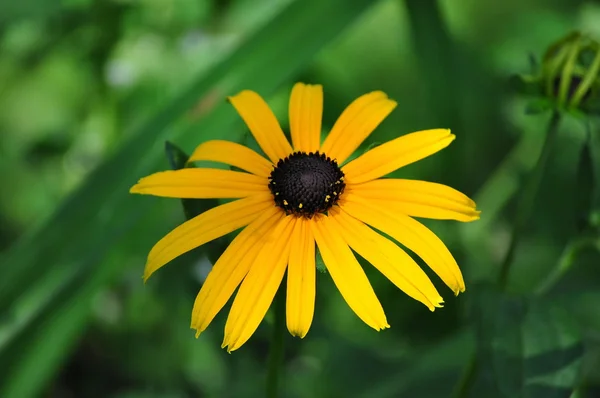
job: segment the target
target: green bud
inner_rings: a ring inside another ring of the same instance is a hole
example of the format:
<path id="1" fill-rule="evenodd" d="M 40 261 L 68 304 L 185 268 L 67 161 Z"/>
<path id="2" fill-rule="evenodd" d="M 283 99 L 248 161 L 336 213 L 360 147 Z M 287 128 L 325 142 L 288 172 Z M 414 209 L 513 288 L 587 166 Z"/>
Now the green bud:
<path id="1" fill-rule="evenodd" d="M 543 60 L 543 66 L 546 91 L 546 95 L 556 98 L 558 107 L 576 109 L 584 101 L 589 100 L 593 95 L 598 93 L 600 82 L 600 44 L 589 37 L 577 33 L 573 33 L 551 46 L 547 51 Z"/>
<path id="2" fill-rule="evenodd" d="M 534 105 L 528 106 L 528 113 L 540 113 L 550 108 L 577 113 L 600 113 L 600 43 L 587 36 L 580 33 L 574 32 L 550 45 L 544 54 L 541 64 L 529 59 L 533 70 L 531 75 L 516 75 L 512 80 L 513 86 L 521 93 L 538 97 Z M 550 107 L 540 106 L 541 103 L 550 104 Z M 540 97 L 544 98 L 547 102 L 540 101 Z"/>

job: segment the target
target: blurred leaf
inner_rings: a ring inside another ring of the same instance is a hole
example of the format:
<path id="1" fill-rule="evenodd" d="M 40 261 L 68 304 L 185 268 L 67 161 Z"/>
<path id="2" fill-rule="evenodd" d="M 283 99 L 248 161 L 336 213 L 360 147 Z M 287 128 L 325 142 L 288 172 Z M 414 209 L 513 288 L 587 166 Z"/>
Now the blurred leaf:
<path id="1" fill-rule="evenodd" d="M 583 352 L 583 346 L 579 332 L 569 315 L 563 308 L 535 299 L 509 297 L 490 289 L 481 291 L 475 300 L 477 304 L 474 313 L 477 329 L 479 357 L 484 369 L 488 370 L 499 397 L 548 398 L 568 398 L 578 382 Z"/>
<path id="2" fill-rule="evenodd" d="M 588 130 L 586 139 L 581 149 L 579 157 L 576 180 L 576 200 L 575 209 L 577 222 L 579 231 L 587 230 L 590 226 L 590 220 L 594 191 L 594 186 L 595 182 L 591 146 L 591 131 Z"/>
<path id="3" fill-rule="evenodd" d="M 535 54 L 531 52 L 528 54 L 528 58 L 530 69 L 531 74 L 535 74 L 540 71 L 539 70 L 541 65 L 540 64 Z"/>
<path id="4" fill-rule="evenodd" d="M 598 228 L 600 228 L 600 211 L 593 211 L 590 217 L 590 223 L 593 227 Z"/>
<path id="5" fill-rule="evenodd" d="M 181 393 L 172 392 L 166 393 L 152 392 L 144 391 L 133 391 L 129 392 L 124 392 L 118 393 L 112 396 L 112 398 L 185 398 L 187 394 Z"/>
<path id="6" fill-rule="evenodd" d="M 9 21 L 13 21 L 26 18 L 47 18 L 56 15 L 61 9 L 61 2 L 48 2 L 36 0 L 23 0 L 25 1 L 13 2 L 0 2 L 0 24 L 4 24 Z"/>
<path id="7" fill-rule="evenodd" d="M 42 313 L 47 304 L 48 300 L 53 300 L 55 294 L 71 282 L 76 275 L 72 268 L 63 267 L 58 270 L 58 272 L 51 274 L 51 279 L 40 280 L 30 286 L 27 291 L 14 302 L 12 304 L 8 311 L 3 314 L 4 318 L 0 320 L 0 352 L 6 349 L 8 345 L 27 326 L 37 317 Z"/>
<path id="8" fill-rule="evenodd" d="M 522 134 L 516 144 L 506 156 L 496 169 L 487 179 L 485 183 L 474 196 L 475 203 L 485 212 L 486 216 L 461 231 L 469 245 L 475 246 L 474 242 L 480 242 L 479 239 L 490 230 L 503 210 L 518 191 L 521 183 L 521 176 L 531 172 L 539 155 L 544 138 L 543 134 Z"/>
<path id="9" fill-rule="evenodd" d="M 600 115 L 600 95 L 595 96 L 597 97 L 584 101 L 581 105 L 581 107 L 584 111 L 593 115 Z"/>
<path id="10" fill-rule="evenodd" d="M 525 113 L 529 115 L 536 115 L 547 111 L 552 108 L 552 102 L 545 98 L 540 98 L 533 100 L 528 103 L 525 108 Z"/>
<path id="11" fill-rule="evenodd" d="M 68 354 L 73 343 L 82 333 L 89 318 L 93 299 L 108 281 L 115 269 L 119 269 L 118 262 L 113 261 L 111 265 L 100 268 L 94 278 L 88 278 L 85 272 L 80 271 L 65 284 L 66 288 L 58 292 L 53 292 L 57 295 L 48 303 L 50 308 L 43 312 L 41 316 L 35 319 L 35 328 L 31 328 L 25 331 L 24 335 L 10 346 L 2 363 L 3 373 L 9 371 L 11 377 L 6 380 L 1 387 L 1 397 L 16 398 L 38 396 L 40 388 L 46 383 Z M 4 367 L 5 362 L 10 358 L 10 367 Z M 88 257 L 83 261 L 94 261 L 94 257 Z"/>
<path id="12" fill-rule="evenodd" d="M 508 83 L 511 88 L 516 92 L 523 95 L 539 96 L 543 94 L 543 88 L 541 82 L 539 78 L 531 75 L 526 75 L 519 74 L 510 76 Z"/>
<path id="13" fill-rule="evenodd" d="M 364 391 L 357 392 L 356 396 L 362 398 L 386 398 L 409 397 L 430 398 L 449 397 L 452 387 L 460 376 L 460 364 L 466 362 L 475 349 L 472 333 L 462 330 L 443 339 L 431 342 L 424 347 L 417 347 L 410 344 L 405 350 L 405 355 L 398 358 L 389 358 L 386 368 L 391 370 L 392 374 L 382 383 L 367 385 Z"/>
<path id="14" fill-rule="evenodd" d="M 37 395 L 60 365 L 61 360 L 78 335 L 76 331 L 83 327 L 89 310 L 87 306 L 94 289 L 82 288 L 107 282 L 105 272 L 120 273 L 124 268 L 102 266 L 107 256 L 143 217 L 157 216 L 151 209 L 157 202 L 155 198 L 129 195 L 127 190 L 138 178 L 160 169 L 161 151 L 156 147 L 168 136 L 184 145 L 193 145 L 210 138 L 239 139 L 243 131 L 241 122 L 229 105 L 219 99 L 244 89 L 254 89 L 267 97 L 302 69 L 326 45 L 373 3 L 367 0 L 348 2 L 341 0 L 293 1 L 228 58 L 218 64 L 190 85 L 188 90 L 173 100 L 131 136 L 129 140 L 87 178 L 80 188 L 64 202 L 53 216 L 31 232 L 2 257 L 3 273 L 0 283 L 0 308 L 8 309 L 38 281 L 55 280 L 51 277 L 61 268 L 82 275 L 77 288 L 72 290 L 60 289 L 60 300 L 38 299 L 47 306 L 43 310 L 45 314 L 59 314 L 62 307 L 68 314 L 40 328 L 32 329 L 20 339 L 19 346 L 37 348 L 17 351 L 18 356 L 0 355 L 2 368 L 0 396 L 9 397 L 6 393 L 28 388 L 19 398 Z M 193 118 L 180 123 L 177 129 L 167 129 L 200 102 Z M 52 352 L 55 356 L 40 357 L 39 352 Z M 38 320 L 31 320 L 28 325 L 38 324 Z"/>

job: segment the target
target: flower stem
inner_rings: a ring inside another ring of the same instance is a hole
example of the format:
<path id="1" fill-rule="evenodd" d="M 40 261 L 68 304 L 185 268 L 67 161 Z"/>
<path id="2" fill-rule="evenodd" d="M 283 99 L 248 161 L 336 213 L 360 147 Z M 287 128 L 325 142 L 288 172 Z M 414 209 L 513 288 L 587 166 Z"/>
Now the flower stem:
<path id="1" fill-rule="evenodd" d="M 545 279 L 543 280 L 535 291 L 536 294 L 541 296 L 549 292 L 572 266 L 581 251 L 589 247 L 596 247 L 600 250 L 600 239 L 592 236 L 585 236 L 574 239 L 567 244 L 562 253 L 556 267 L 548 273 Z"/>
<path id="2" fill-rule="evenodd" d="M 285 299 L 286 293 L 284 281 L 279 288 L 274 300 L 274 310 L 275 316 L 273 329 L 270 346 L 268 367 L 266 394 L 267 398 L 278 398 L 280 373 L 283 366 L 284 352 L 285 322 Z"/>
<path id="3" fill-rule="evenodd" d="M 510 269 L 513 262 L 516 249 L 525 226 L 535 203 L 536 196 L 553 147 L 555 143 L 560 121 L 560 112 L 554 111 L 548 126 L 544 144 L 541 153 L 525 187 L 520 201 L 518 204 L 516 218 L 513 227 L 512 234 L 509 246 L 501 266 L 498 278 L 498 284 L 501 289 L 505 289 L 508 282 Z"/>
<path id="4" fill-rule="evenodd" d="M 478 356 L 474 353 L 471 357 L 459 382 L 454 392 L 453 396 L 457 398 L 461 398 L 468 397 L 471 386 L 475 380 L 476 373 L 478 365 Z"/>
<path id="5" fill-rule="evenodd" d="M 517 246 L 527 221 L 533 208 L 540 184 L 556 139 L 557 134 L 560 121 L 560 112 L 554 111 L 550 120 L 541 153 L 525 187 L 520 201 L 518 204 L 516 217 L 514 222 L 510 244 L 502 263 L 498 279 L 498 284 L 501 290 L 505 290 L 507 286 L 511 266 L 513 262 Z M 454 394 L 454 398 L 464 398 L 469 396 L 471 387 L 476 378 L 478 365 L 479 360 L 475 351 L 470 359 L 458 385 Z"/>

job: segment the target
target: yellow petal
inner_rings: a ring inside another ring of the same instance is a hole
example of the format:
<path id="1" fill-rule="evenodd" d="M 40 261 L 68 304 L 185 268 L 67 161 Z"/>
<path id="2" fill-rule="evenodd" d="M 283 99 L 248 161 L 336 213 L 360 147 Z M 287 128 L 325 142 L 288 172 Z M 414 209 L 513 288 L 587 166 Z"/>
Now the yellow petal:
<path id="1" fill-rule="evenodd" d="M 251 149 L 237 143 L 220 140 L 213 140 L 202 143 L 198 146 L 188 160 L 189 162 L 200 161 L 209 161 L 222 163 L 237 167 L 241 169 L 262 177 L 268 177 L 273 169 L 272 163 Z"/>
<path id="2" fill-rule="evenodd" d="M 283 132 L 275 116 L 265 101 L 256 93 L 252 91 L 246 90 L 238 94 L 228 98 L 244 121 L 262 149 L 272 162 L 276 164 L 278 160 L 284 158 L 292 153 L 292 149 Z"/>
<path id="3" fill-rule="evenodd" d="M 344 239 L 350 246 L 355 251 L 374 266 L 393 283 L 411 297 L 423 303 L 432 311 L 437 307 L 441 307 L 443 300 L 426 274 L 409 255 L 394 243 L 351 216 L 338 207 L 330 211 L 330 218 L 337 224 L 337 230 L 341 232 Z"/>
<path id="4" fill-rule="evenodd" d="M 256 194 L 269 192 L 267 178 L 247 173 L 228 170 L 201 168 L 187 168 L 178 170 L 159 172 L 143 178 L 130 189 L 130 193 L 146 194 L 165 197 L 180 198 L 240 198 Z"/>
<path id="5" fill-rule="evenodd" d="M 247 341 L 258 327 L 265 315 L 282 281 L 289 258 L 289 242 L 294 224 L 297 218 L 293 216 L 286 216 L 278 222 L 273 231 L 264 244 L 241 285 L 232 306 L 226 323 L 223 347 L 227 346 L 228 352 L 236 350 Z"/>
<path id="6" fill-rule="evenodd" d="M 467 222 L 479 219 L 480 212 L 476 210 L 475 202 L 460 192 L 445 185 L 425 181 L 396 179 L 378 179 L 359 184 L 347 184 L 345 193 L 351 192 L 357 196 L 381 207 L 400 212 L 415 217 L 438 219 L 449 219 Z"/>
<path id="7" fill-rule="evenodd" d="M 272 194 L 260 194 L 230 202 L 211 209 L 180 225 L 160 240 L 149 253 L 144 273 L 144 280 L 148 279 L 152 273 L 173 259 L 193 249 L 242 227 L 247 225 L 259 216 L 264 211 L 274 206 Z"/>
<path id="8" fill-rule="evenodd" d="M 264 211 L 261 215 L 240 232 L 219 258 L 208 275 L 195 301 L 192 316 L 191 327 L 197 330 L 196 337 L 207 328 L 210 323 L 226 303 L 246 275 L 264 243 L 264 238 L 284 214 L 281 210 L 274 206 Z"/>
<path id="9" fill-rule="evenodd" d="M 376 207 L 350 193 L 345 195 L 341 208 L 355 218 L 381 231 L 401 243 L 422 258 L 433 271 L 457 294 L 466 290 L 462 274 L 455 260 L 444 244 L 433 232 L 417 221 L 406 215 L 376 208 Z"/>
<path id="10" fill-rule="evenodd" d="M 286 302 L 287 326 L 290 333 L 295 336 L 304 337 L 307 333 L 311 325 L 314 312 L 316 288 L 315 241 L 310 225 L 311 220 L 303 218 L 298 218 L 291 237 L 290 244 L 290 254 L 287 278 L 287 295 Z"/>
<path id="11" fill-rule="evenodd" d="M 315 152 L 320 148 L 321 126 L 323 107 L 323 90 L 321 85 L 308 85 L 301 83 L 296 83 L 293 88 L 290 99 L 289 108 L 290 128 L 294 151 Z"/>
<path id="12" fill-rule="evenodd" d="M 364 154 L 345 165 L 342 170 L 345 174 L 347 183 L 352 183 L 356 184 L 376 179 L 388 174 L 404 166 L 422 159 L 435 153 L 449 145 L 456 137 L 447 129 L 433 129 L 407 134 L 398 138 L 383 144 L 368 151 Z"/>
<path id="13" fill-rule="evenodd" d="M 342 164 L 360 145 L 391 112 L 396 107 L 397 103 L 387 98 L 386 94 L 380 91 L 374 91 L 358 98 L 349 105 L 342 113 L 336 122 L 323 144 L 321 151 L 325 153 L 331 158 L 337 160 L 338 164 Z"/>
<path id="14" fill-rule="evenodd" d="M 363 270 L 346 243 L 340 235 L 339 229 L 327 216 L 317 216 L 312 219 L 311 225 L 315 238 L 318 247 L 324 262 L 337 288 L 347 303 L 360 319 L 376 330 L 381 330 L 389 327 L 385 314 Z"/>

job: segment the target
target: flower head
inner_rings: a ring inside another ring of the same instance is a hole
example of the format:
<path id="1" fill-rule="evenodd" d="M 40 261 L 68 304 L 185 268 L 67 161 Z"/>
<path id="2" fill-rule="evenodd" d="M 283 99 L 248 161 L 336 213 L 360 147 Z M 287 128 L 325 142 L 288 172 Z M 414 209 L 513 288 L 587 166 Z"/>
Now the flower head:
<path id="1" fill-rule="evenodd" d="M 383 144 L 348 162 L 350 156 L 397 105 L 382 92 L 377 91 L 361 96 L 346 108 L 321 144 L 321 125 L 323 94 L 321 86 L 297 83 L 292 90 L 289 107 L 291 146 L 266 102 L 256 92 L 244 91 L 229 99 L 250 130 L 268 159 L 241 144 L 225 141 L 209 141 L 200 145 L 190 157 L 190 161 L 209 161 L 223 163 L 244 170 L 240 171 L 206 168 L 192 168 L 157 173 L 144 178 L 131 188 L 132 193 L 181 198 L 232 198 L 236 200 L 211 209 L 177 227 L 155 245 L 148 256 L 144 278 L 183 253 L 233 231 L 243 228 L 214 265 L 196 299 L 190 324 L 200 335 L 239 287 L 226 323 L 223 346 L 233 352 L 250 338 L 264 317 L 287 271 L 286 315 L 288 331 L 303 338 L 311 326 L 314 311 L 316 274 L 315 251 L 317 247 L 337 288 L 353 311 L 367 324 L 378 331 L 389 327 L 383 309 L 353 251 L 368 261 L 409 296 L 423 303 L 432 311 L 443 304 L 443 300 L 426 274 L 409 255 L 393 241 L 398 241 L 423 259 L 455 294 L 465 290 L 462 274 L 455 260 L 441 240 L 413 217 L 472 221 L 480 218 L 474 202 L 458 191 L 440 184 L 413 180 L 381 178 L 397 169 L 426 157 L 448 146 L 456 138 L 446 129 L 426 130 L 405 135 Z M 378 231 L 388 234 L 393 240 L 383 236 Z"/>

